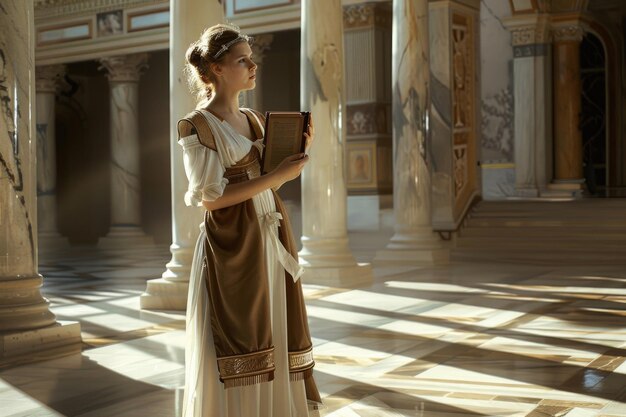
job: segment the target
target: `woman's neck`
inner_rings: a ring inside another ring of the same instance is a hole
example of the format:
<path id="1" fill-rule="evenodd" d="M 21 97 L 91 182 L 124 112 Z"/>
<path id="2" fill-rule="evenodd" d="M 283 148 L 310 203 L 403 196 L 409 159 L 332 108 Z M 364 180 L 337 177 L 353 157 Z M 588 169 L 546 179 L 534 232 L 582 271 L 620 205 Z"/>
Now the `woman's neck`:
<path id="1" fill-rule="evenodd" d="M 207 105 L 210 109 L 224 116 L 239 114 L 239 93 L 233 93 L 229 94 L 216 92 L 214 96 L 210 99 Z"/>

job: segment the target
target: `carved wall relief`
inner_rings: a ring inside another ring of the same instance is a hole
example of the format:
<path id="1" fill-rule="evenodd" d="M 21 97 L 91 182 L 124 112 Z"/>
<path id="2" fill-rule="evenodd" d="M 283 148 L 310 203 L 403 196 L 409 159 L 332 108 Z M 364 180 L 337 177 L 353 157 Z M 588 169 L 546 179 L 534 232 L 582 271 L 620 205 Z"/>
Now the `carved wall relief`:
<path id="1" fill-rule="evenodd" d="M 455 206 L 464 206 L 467 197 L 465 189 L 470 184 L 469 189 L 473 189 L 474 173 L 470 171 L 469 166 L 474 167 L 476 158 L 475 151 L 476 126 L 474 121 L 475 113 L 475 81 L 474 49 L 475 39 L 472 18 L 458 13 L 454 13 L 452 31 L 452 66 L 453 92 L 453 114 L 454 118 L 453 129 L 454 142 L 452 159 L 453 163 Z"/>

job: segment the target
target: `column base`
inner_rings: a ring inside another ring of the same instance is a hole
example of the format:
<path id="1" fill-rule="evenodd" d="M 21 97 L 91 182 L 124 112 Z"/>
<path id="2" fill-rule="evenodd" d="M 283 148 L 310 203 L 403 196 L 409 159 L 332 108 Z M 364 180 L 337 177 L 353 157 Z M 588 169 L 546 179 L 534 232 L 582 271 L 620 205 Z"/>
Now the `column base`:
<path id="1" fill-rule="evenodd" d="M 108 234 L 104 237 L 99 239 L 98 244 L 98 248 L 109 249 L 121 249 L 133 246 L 150 246 L 155 244 L 153 238 L 145 234 L 141 228 L 137 226 L 112 226 Z"/>
<path id="2" fill-rule="evenodd" d="M 553 197 L 561 197 L 578 198 L 582 197 L 584 189 L 584 178 L 579 180 L 557 180 L 547 185 L 547 189 L 545 191 L 542 195 Z"/>
<path id="3" fill-rule="evenodd" d="M 173 282 L 163 278 L 148 280 L 146 291 L 140 297 L 140 308 L 148 310 L 161 310 L 182 311 L 186 310 L 188 290 L 189 283 L 187 281 Z"/>
<path id="4" fill-rule="evenodd" d="M 320 267 L 304 266 L 305 272 L 302 277 L 303 283 L 343 288 L 351 288 L 371 285 L 373 281 L 373 272 L 370 264 L 356 264 L 351 266 L 329 267 Z"/>
<path id="5" fill-rule="evenodd" d="M 370 264 L 358 264 L 349 248 L 347 237 L 329 238 L 311 238 L 302 236 L 303 249 L 299 253 L 300 263 L 305 269 L 304 282 L 308 283 L 338 287 L 362 286 L 373 283 L 373 276 Z"/>
<path id="6" fill-rule="evenodd" d="M 20 362 L 25 359 L 31 360 L 35 357 L 39 356 L 43 359 L 52 352 L 50 350 L 59 350 L 63 347 L 63 352 L 80 352 L 82 340 L 80 323 L 76 322 L 61 321 L 49 326 L 37 329 L 0 333 L 0 365 L 5 365 L 16 362 Z"/>
<path id="7" fill-rule="evenodd" d="M 375 257 L 373 262 L 375 266 L 402 265 L 428 265 L 445 264 L 449 262 L 450 256 L 449 250 L 434 232 L 429 227 L 407 233 L 396 233 L 391 239 L 386 248 L 378 252 Z"/>

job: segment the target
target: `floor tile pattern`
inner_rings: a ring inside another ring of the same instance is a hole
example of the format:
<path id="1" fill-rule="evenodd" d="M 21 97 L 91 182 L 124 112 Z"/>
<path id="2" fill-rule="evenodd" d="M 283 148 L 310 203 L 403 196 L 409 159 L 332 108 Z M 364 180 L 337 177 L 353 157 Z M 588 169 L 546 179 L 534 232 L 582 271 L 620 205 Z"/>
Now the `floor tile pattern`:
<path id="1" fill-rule="evenodd" d="M 423 417 L 520 416 L 543 417 L 626 417 L 626 268 L 614 265 L 566 267 L 454 262 L 443 267 L 375 267 L 375 283 L 367 287 L 344 289 L 305 284 L 304 288 L 315 347 L 316 377 L 326 405 L 320 414 L 330 417 L 416 416 Z M 144 247 L 126 251 L 102 251 L 86 248 L 42 256 L 40 272 L 46 277 L 43 290 L 59 320 L 81 321 L 83 336 L 82 352 L 35 361 L 24 359 L 16 365 L 0 365 L 0 417 L 50 416 L 115 417 L 137 416 L 170 417 L 179 415 L 184 379 L 184 315 L 180 313 L 140 311 L 139 298 L 147 279 L 159 278 L 169 257 L 168 247 Z M 354 246 L 360 260 L 367 260 L 374 252 L 371 247 Z M 376 241 L 376 236 L 352 235 L 352 241 Z"/>

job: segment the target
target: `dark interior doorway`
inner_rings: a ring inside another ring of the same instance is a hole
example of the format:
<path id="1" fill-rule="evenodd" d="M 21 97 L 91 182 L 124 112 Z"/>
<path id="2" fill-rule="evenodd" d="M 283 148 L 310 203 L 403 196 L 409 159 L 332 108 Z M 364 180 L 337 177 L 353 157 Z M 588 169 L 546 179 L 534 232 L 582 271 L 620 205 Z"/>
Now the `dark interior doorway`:
<path id="1" fill-rule="evenodd" d="M 606 56 L 605 50 L 601 40 L 592 33 L 587 33 L 582 42 L 580 53 L 582 92 L 582 104 L 580 124 L 583 138 L 583 159 L 585 180 L 588 191 L 591 195 L 603 196 L 608 185 L 608 173 L 609 167 L 607 161 L 607 85 Z"/>

